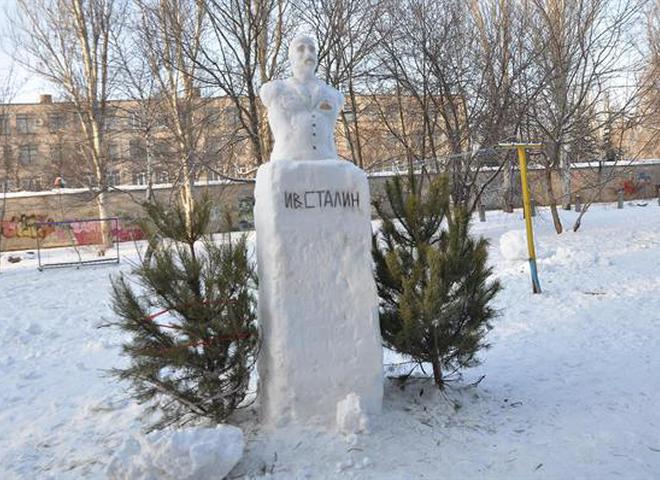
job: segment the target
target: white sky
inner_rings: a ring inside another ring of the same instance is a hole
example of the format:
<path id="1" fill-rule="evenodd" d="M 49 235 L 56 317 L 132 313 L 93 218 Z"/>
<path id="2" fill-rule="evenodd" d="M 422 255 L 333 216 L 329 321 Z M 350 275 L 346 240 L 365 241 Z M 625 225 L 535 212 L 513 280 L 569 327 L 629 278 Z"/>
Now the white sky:
<path id="1" fill-rule="evenodd" d="M 17 91 L 11 102 L 38 102 L 39 95 L 43 93 L 57 94 L 54 88 L 41 79 L 28 72 L 19 65 L 13 63 L 13 71 L 14 83 Z M 10 18 L 16 8 L 16 0 L 0 0 L 0 81 L 3 81 L 5 77 L 12 67 L 12 61 L 11 54 L 12 44 L 8 37 L 8 33 Z"/>
<path id="2" fill-rule="evenodd" d="M 10 101 L 16 103 L 24 102 L 29 103 L 33 103 L 38 102 L 40 94 L 48 93 L 57 98 L 58 93 L 57 89 L 48 83 L 27 71 L 19 65 L 13 62 L 11 57 L 12 43 L 8 36 L 8 32 L 11 18 L 14 14 L 16 9 L 16 0 L 0 0 L 0 85 L 4 85 L 4 80 L 13 63 L 13 71 L 14 83 L 16 90 L 14 96 Z M 645 25 L 639 24 L 639 31 L 632 34 L 641 39 L 645 33 L 644 29 Z M 621 81 L 625 84 L 632 81 L 632 78 L 623 78 Z M 630 61 L 630 58 L 626 57 L 621 61 Z M 5 99 L 0 99 L 1 103 Z"/>

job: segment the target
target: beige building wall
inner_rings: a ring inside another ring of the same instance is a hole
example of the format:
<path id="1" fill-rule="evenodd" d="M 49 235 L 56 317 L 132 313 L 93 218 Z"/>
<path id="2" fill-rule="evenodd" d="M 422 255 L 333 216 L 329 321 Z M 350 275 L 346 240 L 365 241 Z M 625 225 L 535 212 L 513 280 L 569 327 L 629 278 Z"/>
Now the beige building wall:
<path id="1" fill-rule="evenodd" d="M 67 186 L 73 188 L 94 186 L 94 176 L 87 161 L 86 144 L 80 122 L 72 106 L 65 102 L 53 102 L 51 95 L 42 95 L 39 104 L 0 104 L 0 178 L 8 177 L 8 191 L 39 191 L 52 189 L 58 177 L 63 178 Z M 175 142 L 168 130 L 158 118 L 149 119 L 149 138 L 140 119 L 144 115 L 138 102 L 127 100 L 110 101 L 108 118 L 105 130 L 107 175 L 109 186 L 130 185 L 142 185 L 147 183 L 147 154 L 150 161 L 153 184 L 176 183 L 178 171 Z M 204 116 L 199 123 L 201 141 L 199 147 L 200 158 L 196 162 L 200 167 L 196 173 L 198 180 L 218 180 L 223 175 L 236 175 L 244 165 L 249 169 L 250 147 L 246 139 L 242 139 L 236 109 L 225 97 L 203 99 L 199 114 Z"/>

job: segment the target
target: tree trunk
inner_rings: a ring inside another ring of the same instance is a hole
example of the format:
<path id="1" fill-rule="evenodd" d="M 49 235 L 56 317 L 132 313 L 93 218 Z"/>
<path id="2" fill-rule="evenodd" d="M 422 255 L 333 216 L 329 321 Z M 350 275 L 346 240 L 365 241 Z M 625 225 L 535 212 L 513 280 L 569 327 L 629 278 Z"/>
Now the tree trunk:
<path id="1" fill-rule="evenodd" d="M 364 164 L 362 152 L 361 134 L 358 121 L 357 106 L 357 101 L 356 96 L 353 85 L 351 80 L 349 89 L 351 105 L 351 108 L 353 112 L 353 117 L 352 122 L 355 135 L 355 145 L 354 158 L 357 164 L 360 168 L 364 169 Z"/>
<path id="2" fill-rule="evenodd" d="M 502 194 L 501 199 L 502 210 L 507 213 L 512 213 L 513 211 L 511 199 L 511 193 L 512 187 L 510 162 L 507 160 L 505 160 L 506 164 L 502 170 L 502 183 L 501 190 Z"/>
<path id="3" fill-rule="evenodd" d="M 90 115 L 89 126 L 88 130 L 92 133 L 91 150 L 92 162 L 95 172 L 97 186 L 99 190 L 96 199 L 97 206 L 99 214 L 99 218 L 104 219 L 108 218 L 106 198 L 107 179 L 106 162 L 106 158 L 104 150 L 104 138 L 102 128 L 99 124 L 98 119 Z M 107 222 L 101 221 L 102 248 L 110 248 L 112 245 L 111 228 Z M 93 111 L 93 106 L 89 106 L 89 110 Z"/>
<path id="4" fill-rule="evenodd" d="M 434 382 L 439 389 L 443 389 L 444 388 L 444 384 L 442 374 L 442 370 L 439 359 L 436 358 L 431 362 L 432 364 L 434 378 Z"/>
<path id="5" fill-rule="evenodd" d="M 557 207 L 557 202 L 552 184 L 552 171 L 548 168 L 546 168 L 545 171 L 546 184 L 548 195 L 549 204 L 552 216 L 555 229 L 557 234 L 561 234 L 563 230 Z"/>
<path id="6" fill-rule="evenodd" d="M 4 222 L 5 214 L 6 210 L 7 194 L 8 187 L 7 172 L 5 172 L 5 176 L 2 191 L 3 195 L 3 199 L 2 204 L 0 208 L 0 258 L 2 253 L 2 242 Z M 1 268 L 1 261 L 0 266 Z"/>
<path id="7" fill-rule="evenodd" d="M 153 176 L 152 157 L 151 134 L 147 132 L 145 142 L 146 170 L 146 176 L 147 186 L 145 196 L 145 201 L 150 202 L 154 199 L 153 192 Z"/>
<path id="8" fill-rule="evenodd" d="M 264 154 L 264 149 L 270 148 L 270 143 L 269 131 L 262 128 L 263 122 L 260 121 L 261 117 L 260 116 L 257 94 L 252 84 L 248 82 L 247 89 L 247 96 L 249 115 L 250 129 L 251 131 L 249 136 L 254 150 L 254 156 L 258 166 L 267 161 Z M 263 133 L 266 135 L 262 137 Z"/>
<path id="9" fill-rule="evenodd" d="M 590 204 L 584 206 L 576 220 L 573 226 L 573 232 L 577 232 L 581 225 L 581 221 L 583 216 L 584 216 L 588 209 L 590 205 Z"/>
<path id="10" fill-rule="evenodd" d="M 108 223 L 108 221 L 101 221 L 101 235 L 102 249 L 107 249 L 112 247 L 112 237 L 111 224 Z M 102 219 L 107 219 L 108 217 L 106 197 L 106 192 L 103 190 L 101 190 L 96 197 L 96 200 L 99 218 Z"/>
<path id="11" fill-rule="evenodd" d="M 194 174 L 191 170 L 191 162 L 187 158 L 184 164 L 183 175 L 183 184 L 180 193 L 181 204 L 184 210 L 186 225 L 189 233 L 192 232 L 192 217 L 194 205 L 193 191 L 194 187 Z"/>
<path id="12" fill-rule="evenodd" d="M 571 168 L 569 157 L 565 146 L 563 146 L 560 151 L 560 170 L 561 174 L 562 196 L 562 208 L 565 210 L 571 210 Z"/>

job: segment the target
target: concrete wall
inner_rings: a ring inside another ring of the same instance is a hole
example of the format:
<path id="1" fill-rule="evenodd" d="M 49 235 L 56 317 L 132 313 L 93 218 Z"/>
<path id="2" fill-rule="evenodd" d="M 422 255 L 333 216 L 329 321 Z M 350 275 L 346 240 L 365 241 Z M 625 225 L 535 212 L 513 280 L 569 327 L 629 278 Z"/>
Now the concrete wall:
<path id="1" fill-rule="evenodd" d="M 603 166 L 600 170 L 595 166 L 583 166 L 572 169 L 570 203 L 574 204 L 578 195 L 582 203 L 590 201 L 601 202 L 613 202 L 617 200 L 619 190 L 624 190 L 625 200 L 656 197 L 657 193 L 657 188 L 660 184 L 660 161 L 649 161 L 633 165 Z M 513 207 L 520 207 L 522 203 L 519 171 L 515 170 L 511 175 L 511 183 L 512 187 L 508 193 L 504 187 L 506 173 L 502 172 L 487 188 L 483 194 L 482 201 L 488 209 L 503 208 L 505 201 L 510 201 Z M 539 205 L 548 205 L 549 201 L 545 178 L 545 172 L 540 169 L 531 169 L 528 176 L 532 198 Z M 560 205 L 562 192 L 561 181 L 558 175 L 552 174 L 552 185 L 555 197 Z M 483 183 L 489 176 L 488 172 L 483 172 L 479 180 Z"/>
<path id="2" fill-rule="evenodd" d="M 31 249 L 36 248 L 38 236 L 42 247 L 70 245 L 75 239 L 79 243 L 95 243 L 100 235 L 99 224 L 48 225 L 37 228 L 35 222 L 83 219 L 98 217 L 93 193 L 88 191 L 65 191 L 58 193 L 54 191 L 27 194 L 11 193 L 4 199 L 0 195 L 0 213 L 5 200 L 5 213 L 0 232 L 1 251 Z M 572 172 L 572 203 L 579 193 L 583 202 L 593 198 L 601 202 L 616 202 L 618 189 L 626 187 L 626 198 L 648 198 L 656 196 L 656 186 L 660 185 L 660 162 L 647 162 L 639 165 L 596 168 L 575 168 Z M 213 231 L 244 230 L 252 228 L 253 183 L 212 183 L 196 187 L 196 195 L 208 195 L 216 206 L 212 213 Z M 114 233 L 122 241 L 142 238 L 142 233 L 135 221 L 144 216 L 140 203 L 145 197 L 144 189 L 133 187 L 128 190 L 108 193 L 108 210 L 112 216 L 121 218 L 118 227 Z M 516 170 L 512 175 L 510 194 L 506 189 L 505 175 L 500 173 L 484 192 L 483 202 L 488 209 L 502 208 L 505 198 L 515 207 L 520 207 L 520 180 Z M 530 187 L 537 206 L 547 204 L 547 195 L 542 170 L 530 170 Z M 370 186 L 373 198 L 382 197 L 385 183 L 392 175 L 370 176 Z M 159 188 L 155 190 L 158 201 L 168 202 L 173 194 L 172 188 Z M 553 187 L 557 196 L 561 194 L 560 180 L 553 176 Z M 484 182 L 494 172 L 481 172 L 479 181 Z M 593 188 L 604 183 L 604 188 Z"/>

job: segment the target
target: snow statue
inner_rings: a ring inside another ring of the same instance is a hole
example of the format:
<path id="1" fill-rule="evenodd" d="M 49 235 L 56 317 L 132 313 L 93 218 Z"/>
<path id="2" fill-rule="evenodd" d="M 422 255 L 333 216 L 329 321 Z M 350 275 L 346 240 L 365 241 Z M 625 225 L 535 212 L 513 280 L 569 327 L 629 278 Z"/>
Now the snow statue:
<path id="1" fill-rule="evenodd" d="M 371 264 L 371 235 L 369 190 L 366 174 L 350 162 L 338 159 L 334 142 L 334 128 L 344 99 L 340 93 L 315 77 L 317 58 L 314 43 L 309 37 L 298 36 L 290 44 L 289 55 L 294 77 L 263 84 L 260 94 L 266 108 L 275 143 L 270 161 L 258 169 L 255 190 L 255 218 L 259 280 L 259 319 L 264 337 L 258 366 L 262 423 L 275 428 L 287 423 L 314 424 L 346 433 L 347 425 L 363 432 L 369 415 L 380 412 L 383 392 L 382 346 L 378 320 L 378 300 Z"/>
<path id="2" fill-rule="evenodd" d="M 268 109 L 268 118 L 274 139 L 274 146 L 270 160 L 316 160 L 337 158 L 334 139 L 334 130 L 339 112 L 343 105 L 343 94 L 316 78 L 315 73 L 317 62 L 315 46 L 311 38 L 304 36 L 299 36 L 294 39 L 289 48 L 289 57 L 294 76 L 285 80 L 275 80 L 262 85 L 259 96 Z"/>

